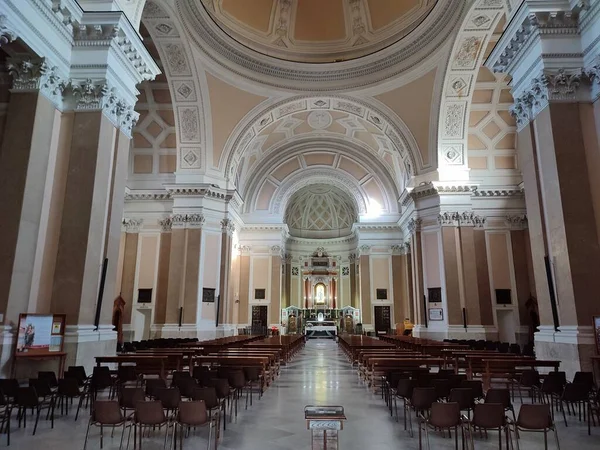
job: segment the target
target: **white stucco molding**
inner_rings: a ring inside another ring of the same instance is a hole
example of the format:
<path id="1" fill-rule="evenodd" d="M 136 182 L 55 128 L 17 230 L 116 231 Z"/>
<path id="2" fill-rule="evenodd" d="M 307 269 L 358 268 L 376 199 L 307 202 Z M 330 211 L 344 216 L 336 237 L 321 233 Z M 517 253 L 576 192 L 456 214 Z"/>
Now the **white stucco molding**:
<path id="1" fill-rule="evenodd" d="M 61 109 L 102 109 L 116 125 L 129 135 L 138 116 L 133 111 L 139 93 L 135 86 L 143 81 L 153 79 L 161 72 L 145 47 L 137 31 L 121 11 L 106 11 L 92 12 L 84 11 L 75 0 L 54 1 L 50 0 L 4 0 L 0 5 L 0 17 L 4 17 L 1 23 L 4 28 L 14 31 L 37 55 L 28 65 L 21 61 L 13 64 L 13 72 L 17 75 L 15 88 L 23 88 L 23 74 L 30 82 L 27 88 L 50 87 L 41 91 Z M 32 79 L 39 83 L 37 87 L 31 84 Z"/>

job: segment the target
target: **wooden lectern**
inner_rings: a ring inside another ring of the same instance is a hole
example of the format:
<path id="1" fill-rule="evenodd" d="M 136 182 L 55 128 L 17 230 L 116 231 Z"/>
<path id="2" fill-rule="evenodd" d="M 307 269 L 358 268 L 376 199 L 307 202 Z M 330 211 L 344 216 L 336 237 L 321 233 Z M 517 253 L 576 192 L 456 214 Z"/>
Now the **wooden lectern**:
<path id="1" fill-rule="evenodd" d="M 305 406 L 305 417 L 307 424 L 307 429 L 311 430 L 312 438 L 311 450 L 339 450 L 338 432 L 343 429 L 343 423 L 346 419 L 343 406 Z"/>

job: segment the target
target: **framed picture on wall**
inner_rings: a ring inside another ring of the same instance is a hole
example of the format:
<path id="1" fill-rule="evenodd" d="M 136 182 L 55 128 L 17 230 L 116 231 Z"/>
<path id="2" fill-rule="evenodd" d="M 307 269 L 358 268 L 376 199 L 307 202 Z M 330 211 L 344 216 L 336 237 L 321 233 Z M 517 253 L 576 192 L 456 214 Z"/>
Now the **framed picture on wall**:
<path id="1" fill-rule="evenodd" d="M 428 288 L 428 301 L 431 303 L 440 303 L 442 302 L 442 298 L 441 287 L 438 287 L 434 288 Z"/>
<path id="2" fill-rule="evenodd" d="M 429 311 L 429 320 L 432 321 L 443 321 L 443 309 L 441 308 L 430 308 Z"/>
<path id="3" fill-rule="evenodd" d="M 509 289 L 497 289 L 495 290 L 496 296 L 496 304 L 501 305 L 508 305 L 512 304 L 511 295 L 511 290 Z"/>
<path id="4" fill-rule="evenodd" d="M 379 300 L 387 300 L 387 289 L 382 289 L 378 288 L 377 290 L 376 288 L 376 299 Z"/>
<path id="5" fill-rule="evenodd" d="M 255 289 L 255 294 L 254 298 L 258 300 L 264 300 L 266 297 L 266 290 L 264 289 Z"/>
<path id="6" fill-rule="evenodd" d="M 213 288 L 203 288 L 203 295 L 202 302 L 205 303 L 214 303 L 215 301 L 215 289 Z"/>
<path id="7" fill-rule="evenodd" d="M 593 319 L 593 323 L 595 339 L 597 354 L 599 354 L 600 356 L 600 316 L 594 316 Z"/>

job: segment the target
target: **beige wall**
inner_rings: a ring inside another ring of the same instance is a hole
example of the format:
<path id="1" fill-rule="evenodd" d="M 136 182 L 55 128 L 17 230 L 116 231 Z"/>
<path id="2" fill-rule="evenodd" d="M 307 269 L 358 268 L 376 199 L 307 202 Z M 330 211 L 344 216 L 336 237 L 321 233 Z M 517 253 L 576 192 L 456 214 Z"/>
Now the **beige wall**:
<path id="1" fill-rule="evenodd" d="M 221 233 L 211 232 L 203 230 L 204 238 L 204 246 L 202 255 L 203 263 L 202 283 L 202 288 L 208 288 L 219 289 L 219 271 L 220 265 L 218 261 L 221 249 Z M 202 319 L 210 320 L 212 321 L 216 320 L 216 302 L 214 303 L 201 303 L 202 315 Z M 201 302 L 202 291 L 199 291 L 199 301 Z"/>
<path id="2" fill-rule="evenodd" d="M 495 292 L 495 289 L 512 289 L 511 278 L 511 268 L 509 258 L 509 251 L 508 232 L 488 232 L 489 251 L 488 256 L 490 262 L 491 268 L 492 291 Z M 491 300 L 495 302 L 495 297 Z M 514 291 L 512 294 L 514 300 Z"/>

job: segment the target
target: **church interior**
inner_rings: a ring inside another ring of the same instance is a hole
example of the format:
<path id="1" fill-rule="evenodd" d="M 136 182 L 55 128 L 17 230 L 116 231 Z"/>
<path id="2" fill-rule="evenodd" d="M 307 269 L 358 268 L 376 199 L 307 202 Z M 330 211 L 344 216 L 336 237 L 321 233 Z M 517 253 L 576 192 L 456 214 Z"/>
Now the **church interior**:
<path id="1" fill-rule="evenodd" d="M 441 448 L 496 448 L 511 444 L 527 449 L 575 444 L 583 450 L 600 445 L 600 177 L 600 44 L 600 0 L 0 0 L 0 190 L 5 193 L 0 208 L 0 444 L 78 448 L 172 448 L 205 445 L 229 449 L 422 448 L 426 441 Z M 501 402 L 498 424 L 490 419 Z"/>

